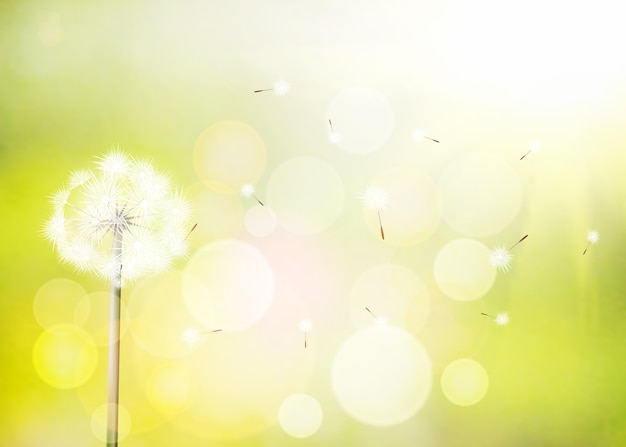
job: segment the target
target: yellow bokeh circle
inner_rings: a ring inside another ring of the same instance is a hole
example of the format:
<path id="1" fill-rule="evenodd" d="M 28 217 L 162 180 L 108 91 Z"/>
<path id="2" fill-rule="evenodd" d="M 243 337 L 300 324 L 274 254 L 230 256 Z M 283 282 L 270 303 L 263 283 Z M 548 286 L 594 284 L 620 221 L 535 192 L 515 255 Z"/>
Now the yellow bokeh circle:
<path id="1" fill-rule="evenodd" d="M 326 229 L 333 224 L 341 212 L 344 202 L 344 188 L 342 180 L 333 167 L 323 160 L 313 157 L 296 157 L 282 163 L 272 173 L 267 188 L 267 202 L 275 212 L 277 216 L 278 224 L 292 233 L 308 235 L 318 233 Z"/>
<path id="2" fill-rule="evenodd" d="M 342 344 L 334 359 L 332 367 L 332 382 L 334 392 L 343 409 L 355 419 L 365 424 L 376 426 L 389 426 L 401 423 L 412 417 L 424 404 L 430 392 L 432 383 L 432 368 L 428 354 L 419 341 L 409 333 L 399 328 L 391 326 L 375 326 L 357 331 Z"/>
<path id="3" fill-rule="evenodd" d="M 474 360 L 466 358 L 456 360 L 446 366 L 441 378 L 441 385 L 443 393 L 450 402 L 460 406 L 470 406 L 476 404 L 486 395 L 489 384 L 488 374 L 482 365 Z"/>
<path id="4" fill-rule="evenodd" d="M 87 381 L 95 371 L 98 361 L 98 350 L 92 338 L 82 329 L 73 325 L 57 325 L 49 328 L 39 336 L 33 347 L 33 363 L 36 371 L 44 381 L 55 388 L 64 389 L 69 389 L 78 387 Z"/>
<path id="5" fill-rule="evenodd" d="M 161 413 L 168 415 L 176 414 L 185 408 L 193 397 L 196 389 L 195 377 L 186 365 L 182 364 L 171 364 L 157 366 L 149 375 L 145 387 L 146 394 L 151 404 Z"/>
<path id="6" fill-rule="evenodd" d="M 201 248 L 194 254 L 185 267 L 182 285 L 185 303 L 195 318 L 205 324 L 206 328 L 236 331 L 245 329 L 255 323 L 265 314 L 272 302 L 274 293 L 274 275 L 272 269 L 264 256 L 254 247 L 247 243 L 232 239 L 216 241 Z"/>
<path id="7" fill-rule="evenodd" d="M 107 442 L 107 416 L 110 408 L 116 404 L 103 404 L 94 411 L 91 418 L 91 425 L 92 431 L 96 438 L 103 442 Z M 132 420 L 129 412 L 121 405 L 117 405 L 118 419 L 117 436 L 118 442 L 123 440 L 127 437 L 131 430 Z"/>
<path id="8" fill-rule="evenodd" d="M 193 151 L 193 162 L 195 170 L 201 182 L 210 188 L 220 192 L 231 193 L 238 193 L 243 184 L 254 184 L 261 176 L 266 166 L 266 148 L 261 138 L 253 128 L 243 123 L 236 121 L 219 121 L 203 131 L 196 141 Z"/>
<path id="9" fill-rule="evenodd" d="M 495 280 L 496 272 L 490 261 L 489 250 L 483 243 L 470 239 L 457 239 L 450 242 L 439 251 L 434 261 L 434 275 L 438 286 L 447 296 L 460 301 L 470 301 L 480 298 L 489 291 Z"/>
<path id="10" fill-rule="evenodd" d="M 307 394 L 293 394 L 284 400 L 279 409 L 278 416 L 278 420 L 281 427 L 288 435 L 298 438 L 305 438 L 314 434 L 320 428 L 323 418 L 323 414 L 322 407 L 316 399 Z"/>
<path id="11" fill-rule="evenodd" d="M 513 221 L 521 208 L 522 191 L 521 184 L 517 174 L 506 161 L 495 155 L 487 153 L 470 153 L 453 160 L 440 177 L 438 186 L 441 202 L 443 219 L 454 229 L 466 235 L 476 237 L 483 237 L 492 235 L 502 230 Z"/>

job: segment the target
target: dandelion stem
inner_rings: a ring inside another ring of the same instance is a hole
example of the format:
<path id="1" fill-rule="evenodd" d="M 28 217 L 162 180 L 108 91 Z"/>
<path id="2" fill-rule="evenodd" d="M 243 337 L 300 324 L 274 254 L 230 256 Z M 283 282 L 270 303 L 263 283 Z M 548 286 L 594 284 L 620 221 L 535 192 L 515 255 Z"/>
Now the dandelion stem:
<path id="1" fill-rule="evenodd" d="M 304 336 L 304 347 L 306 350 L 307 346 L 307 334 L 305 331 Z"/>
<path id="2" fill-rule="evenodd" d="M 528 154 L 532 152 L 532 150 L 529 150 L 528 152 L 523 155 L 520 159 L 521 160 L 523 160 Z"/>
<path id="3" fill-rule="evenodd" d="M 119 391 L 119 368 L 120 346 L 120 317 L 121 295 L 121 274 L 122 266 L 121 262 L 122 248 L 122 232 L 116 226 L 113 236 L 113 241 L 111 255 L 111 259 L 113 267 L 111 275 L 110 298 L 109 341 L 108 364 L 108 377 L 107 400 L 108 404 L 107 415 L 107 447 L 116 447 L 118 443 L 118 413 Z M 119 270 L 114 267 L 119 263 Z"/>
<path id="4" fill-rule="evenodd" d="M 335 132 L 334 131 L 331 119 L 328 120 L 329 123 L 331 132 Z"/>
<path id="5" fill-rule="evenodd" d="M 586 247 L 584 251 L 583 250 L 583 255 L 585 255 L 587 251 L 591 244 L 591 242 L 589 242 Z"/>
<path id="6" fill-rule="evenodd" d="M 423 137 L 434 142 L 438 143 L 441 141 L 425 136 Z"/>
<path id="7" fill-rule="evenodd" d="M 273 88 L 269 88 L 267 89 L 263 89 L 255 90 L 254 93 L 265 92 L 265 91 L 269 91 L 273 90 Z"/>
<path id="8" fill-rule="evenodd" d="M 385 238 L 384 232 L 381 220 L 380 211 L 381 210 L 377 210 L 378 217 L 380 230 L 382 239 L 384 240 Z"/>
<path id="9" fill-rule="evenodd" d="M 483 312 L 481 312 L 481 315 L 486 316 L 490 318 L 495 319 L 496 317 Z"/>
<path id="10" fill-rule="evenodd" d="M 511 250 L 520 243 L 525 240 L 528 236 L 528 234 L 526 234 L 526 235 L 522 237 L 522 238 L 509 248 L 509 252 Z"/>

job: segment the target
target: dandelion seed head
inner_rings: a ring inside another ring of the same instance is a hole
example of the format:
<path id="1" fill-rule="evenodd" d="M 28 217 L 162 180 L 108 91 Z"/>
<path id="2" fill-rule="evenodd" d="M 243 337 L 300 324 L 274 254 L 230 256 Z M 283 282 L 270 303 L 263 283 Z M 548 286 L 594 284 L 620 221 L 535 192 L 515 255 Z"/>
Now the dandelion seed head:
<path id="1" fill-rule="evenodd" d="M 188 328 L 183 332 L 182 337 L 182 338 L 187 344 L 192 345 L 196 343 L 200 340 L 200 332 L 195 328 Z"/>
<path id="2" fill-rule="evenodd" d="M 414 129 L 412 135 L 414 141 L 419 141 L 424 139 L 425 135 L 423 129 Z"/>
<path id="3" fill-rule="evenodd" d="M 509 317 L 507 313 L 505 312 L 503 313 L 498 313 L 495 318 L 495 323 L 500 326 L 501 326 L 505 325 L 509 323 Z"/>
<path id="4" fill-rule="evenodd" d="M 541 148 L 541 143 L 538 141 L 531 141 L 529 144 L 529 150 L 532 152 L 538 152 Z"/>
<path id="5" fill-rule="evenodd" d="M 299 330 L 302 332 L 309 332 L 311 329 L 311 324 L 310 320 L 304 319 L 306 320 L 301 320 L 299 323 Z"/>
<path id="6" fill-rule="evenodd" d="M 599 240 L 599 235 L 597 231 L 593 230 L 589 230 L 587 234 L 587 239 L 590 244 L 594 244 L 598 242 Z"/>
<path id="7" fill-rule="evenodd" d="M 342 137 L 340 133 L 335 131 L 333 131 L 329 133 L 328 137 L 330 142 L 334 144 L 338 144 L 341 141 Z"/>
<path id="8" fill-rule="evenodd" d="M 87 182 L 92 176 L 92 173 L 88 170 L 79 170 L 71 173 L 69 181 L 69 187 L 72 189 L 80 186 Z"/>
<path id="9" fill-rule="evenodd" d="M 285 80 L 281 78 L 273 83 L 273 91 L 275 95 L 279 96 L 283 96 L 287 94 L 289 92 L 290 88 L 290 84 Z"/>
<path id="10" fill-rule="evenodd" d="M 512 258 L 511 254 L 504 246 L 494 249 L 490 254 L 490 260 L 492 265 L 498 269 L 504 271 L 508 271 Z"/>
<path id="11" fill-rule="evenodd" d="M 69 187 L 54 195 L 51 200 L 53 211 L 52 216 L 44 225 L 43 235 L 53 243 L 63 261 L 75 266 L 79 272 L 85 271 L 109 277 L 119 271 L 119 266 L 123 264 L 123 274 L 126 279 L 135 279 L 143 274 L 155 273 L 166 268 L 175 256 L 184 255 L 187 247 L 184 239 L 189 229 L 188 219 L 190 207 L 180 193 L 170 191 L 168 178 L 157 172 L 146 162 L 136 160 L 116 150 L 96 160 L 96 170 L 77 171 L 70 175 Z M 122 257 L 111 262 L 114 234 L 121 243 Z"/>
<path id="12" fill-rule="evenodd" d="M 368 209 L 375 210 L 379 210 L 384 209 L 387 204 L 388 200 L 387 194 L 383 188 L 379 186 L 373 185 L 368 187 L 364 194 L 361 195 L 361 200 L 365 205 Z"/>
<path id="13" fill-rule="evenodd" d="M 254 194 L 255 190 L 255 187 L 251 184 L 244 184 L 243 186 L 242 184 L 241 190 L 240 192 L 242 196 L 246 197 L 250 197 Z"/>

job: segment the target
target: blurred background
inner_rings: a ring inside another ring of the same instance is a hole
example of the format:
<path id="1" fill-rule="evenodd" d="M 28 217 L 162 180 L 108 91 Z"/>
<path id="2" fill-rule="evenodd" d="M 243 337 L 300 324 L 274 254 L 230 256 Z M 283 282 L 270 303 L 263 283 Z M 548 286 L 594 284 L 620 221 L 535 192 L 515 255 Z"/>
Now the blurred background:
<path id="1" fill-rule="evenodd" d="M 626 134 L 626 63 L 621 46 L 626 39 L 618 1 L 600 0 L 593 3 L 535 0 L 518 3 L 491 0 L 337 1 L 10 1 L 0 2 L 0 211 L 2 218 L 0 305 L 2 411 L 0 431 L 3 446 L 103 446 L 107 353 L 108 283 L 61 262 L 41 231 L 51 212 L 50 196 L 67 183 L 70 171 L 93 167 L 95 159 L 116 146 L 168 174 L 194 207 L 189 253 L 167 272 L 124 285 L 121 346 L 120 445 L 253 446 L 382 446 L 626 446 L 626 259 L 626 182 L 624 174 Z M 497 269 L 489 259 L 497 247 L 511 249 L 510 269 Z"/>

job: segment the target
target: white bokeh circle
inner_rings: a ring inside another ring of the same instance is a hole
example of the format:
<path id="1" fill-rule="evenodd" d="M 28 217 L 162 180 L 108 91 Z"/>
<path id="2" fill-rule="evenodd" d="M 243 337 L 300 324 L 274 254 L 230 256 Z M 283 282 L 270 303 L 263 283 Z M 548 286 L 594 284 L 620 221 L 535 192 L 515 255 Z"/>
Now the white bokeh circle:
<path id="1" fill-rule="evenodd" d="M 472 239 L 457 239 L 450 242 L 438 251 L 434 264 L 434 274 L 435 280 L 440 289 L 449 297 L 461 301 L 470 301 L 480 298 L 489 291 L 495 281 L 496 271 L 490 261 L 490 251 L 484 244 Z"/>
<path id="2" fill-rule="evenodd" d="M 420 342 L 410 334 L 402 329 L 391 326 L 374 326 L 360 330 L 344 341 L 335 356 L 332 367 L 332 382 L 334 392 L 343 409 L 354 418 L 362 423 L 374 426 L 391 426 L 404 422 L 415 414 L 424 404 L 430 392 L 432 384 L 432 367 L 428 354 Z"/>
<path id="3" fill-rule="evenodd" d="M 443 219 L 454 229 L 466 235 L 474 237 L 485 237 L 498 233 L 511 223 L 520 210 L 522 198 L 522 190 L 520 181 L 518 176 L 508 163 L 496 155 L 487 153 L 470 153 L 462 156 L 452 161 L 442 174 L 438 185 Z"/>

